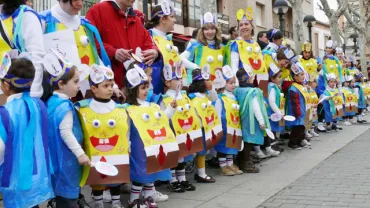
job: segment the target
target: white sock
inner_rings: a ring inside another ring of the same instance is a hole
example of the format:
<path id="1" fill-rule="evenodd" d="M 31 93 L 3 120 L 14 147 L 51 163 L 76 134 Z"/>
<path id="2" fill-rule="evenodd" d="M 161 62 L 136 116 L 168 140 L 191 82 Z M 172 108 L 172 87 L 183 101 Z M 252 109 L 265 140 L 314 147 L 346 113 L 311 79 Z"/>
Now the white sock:
<path id="1" fill-rule="evenodd" d="M 207 176 L 205 172 L 205 168 L 198 168 L 197 171 L 198 176 L 203 177 L 201 178 L 205 178 Z"/>
<path id="2" fill-rule="evenodd" d="M 272 149 L 270 145 L 269 147 L 266 147 L 266 151 L 270 151 L 268 152 L 272 151 Z"/>
<path id="3" fill-rule="evenodd" d="M 112 205 L 113 205 L 120 202 L 120 195 L 111 195 L 112 201 Z"/>
<path id="4" fill-rule="evenodd" d="M 357 118 L 359 121 L 363 121 L 362 120 L 361 116 L 362 118 L 361 114 L 357 116 Z"/>
<path id="5" fill-rule="evenodd" d="M 176 174 L 176 170 L 174 169 L 173 171 L 171 168 L 171 173 L 172 177 L 170 181 L 170 183 L 177 182 Z"/>
<path id="6" fill-rule="evenodd" d="M 96 195 L 98 196 L 93 195 L 94 202 L 96 205 L 101 204 L 101 206 L 105 206 L 103 204 L 103 195 Z"/>
<path id="7" fill-rule="evenodd" d="M 218 161 L 219 159 L 219 164 L 221 168 L 226 166 L 227 164 L 226 158 L 219 158 Z"/>
<path id="8" fill-rule="evenodd" d="M 257 154 L 258 153 L 261 151 L 261 150 L 259 145 L 255 146 L 254 147 L 254 148 Z"/>
<path id="9" fill-rule="evenodd" d="M 131 187 L 130 202 L 132 202 L 137 199 L 139 199 L 141 191 L 142 191 L 143 187 L 141 186 L 136 186 L 132 184 Z"/>
<path id="10" fill-rule="evenodd" d="M 144 184 L 144 197 L 145 199 L 149 197 L 153 196 L 153 191 L 154 183 L 146 183 L 148 184 Z"/>
<path id="11" fill-rule="evenodd" d="M 318 128 L 324 128 L 323 123 L 321 122 L 318 123 Z"/>
<path id="12" fill-rule="evenodd" d="M 233 155 L 227 155 L 226 159 L 227 161 L 227 166 L 232 166 L 233 164 L 233 158 L 234 160 Z"/>
<path id="13" fill-rule="evenodd" d="M 185 169 L 181 169 L 183 170 L 176 170 L 176 175 L 177 179 L 179 182 L 186 181 Z"/>

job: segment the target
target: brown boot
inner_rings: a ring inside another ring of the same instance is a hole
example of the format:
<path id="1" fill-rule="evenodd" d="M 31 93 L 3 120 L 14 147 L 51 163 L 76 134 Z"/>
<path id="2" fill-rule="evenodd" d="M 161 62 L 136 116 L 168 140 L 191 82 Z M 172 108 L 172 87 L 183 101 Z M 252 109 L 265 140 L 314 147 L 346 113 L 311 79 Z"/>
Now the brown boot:
<path id="1" fill-rule="evenodd" d="M 260 169 L 259 171 L 259 168 L 256 167 L 252 161 L 249 161 L 245 163 L 245 169 L 244 167 L 243 172 L 248 173 L 259 173 Z"/>
<path id="2" fill-rule="evenodd" d="M 243 174 L 243 171 L 242 171 L 238 168 L 239 167 L 234 164 L 233 164 L 230 166 L 228 167 L 236 174 L 234 175 L 239 175 Z"/>
<path id="3" fill-rule="evenodd" d="M 220 167 L 220 175 L 227 176 L 234 176 L 235 174 L 230 168 L 229 166 L 223 166 L 225 167 Z"/>

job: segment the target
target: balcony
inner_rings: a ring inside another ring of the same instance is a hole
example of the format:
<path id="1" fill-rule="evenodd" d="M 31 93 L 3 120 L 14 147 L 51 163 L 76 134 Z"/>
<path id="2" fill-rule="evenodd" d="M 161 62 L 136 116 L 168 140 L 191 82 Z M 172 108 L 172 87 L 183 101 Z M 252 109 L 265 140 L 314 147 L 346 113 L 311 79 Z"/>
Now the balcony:
<path id="1" fill-rule="evenodd" d="M 217 22 L 218 24 L 221 28 L 222 33 L 224 34 L 228 34 L 229 32 L 229 16 L 227 15 L 223 15 L 225 14 L 218 13 L 217 16 Z"/>

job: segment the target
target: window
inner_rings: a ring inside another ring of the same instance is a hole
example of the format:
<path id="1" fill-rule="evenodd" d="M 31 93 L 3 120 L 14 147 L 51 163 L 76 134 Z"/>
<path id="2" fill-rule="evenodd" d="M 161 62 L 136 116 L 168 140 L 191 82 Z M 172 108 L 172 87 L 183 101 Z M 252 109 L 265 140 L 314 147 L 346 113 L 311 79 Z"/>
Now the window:
<path id="1" fill-rule="evenodd" d="M 174 3 L 175 16 L 176 20 L 176 24 L 178 24 L 182 25 L 183 23 L 183 13 L 182 6 L 183 8 L 182 0 L 175 0 Z"/>
<path id="2" fill-rule="evenodd" d="M 222 0 L 217 0 L 217 13 L 223 13 L 223 4 Z"/>
<path id="3" fill-rule="evenodd" d="M 319 54 L 319 46 L 318 41 L 319 43 L 319 38 L 318 33 L 314 33 L 314 48 L 313 52 L 314 50 L 314 55 L 318 56 Z"/>
<path id="4" fill-rule="evenodd" d="M 200 9 L 200 0 L 188 0 L 189 17 L 189 26 L 192 27 L 196 28 L 200 28 L 200 16 L 201 18 Z"/>
<path id="5" fill-rule="evenodd" d="M 257 2 L 256 6 L 255 17 L 253 18 L 256 18 L 256 25 L 260 26 L 264 26 L 265 24 L 265 6 L 261 4 L 258 4 Z"/>

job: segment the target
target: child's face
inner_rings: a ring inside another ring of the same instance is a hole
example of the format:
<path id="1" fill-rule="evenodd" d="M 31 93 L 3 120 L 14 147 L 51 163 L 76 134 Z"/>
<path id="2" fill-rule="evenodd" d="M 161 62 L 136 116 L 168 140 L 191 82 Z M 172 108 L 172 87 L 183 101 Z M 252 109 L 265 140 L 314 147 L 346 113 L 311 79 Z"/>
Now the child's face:
<path id="1" fill-rule="evenodd" d="M 331 79 L 330 81 L 329 79 L 328 85 L 330 88 L 334 88 L 336 85 L 336 80 Z"/>
<path id="2" fill-rule="evenodd" d="M 350 85 L 349 82 L 344 82 L 343 85 L 344 87 L 348 87 Z"/>
<path id="3" fill-rule="evenodd" d="M 74 75 L 66 84 L 61 83 L 63 82 L 61 81 L 58 82 L 59 88 L 59 90 L 58 91 L 62 93 L 67 95 L 69 97 L 75 97 L 80 89 L 79 74 L 79 73 L 76 69 Z"/>
<path id="4" fill-rule="evenodd" d="M 178 79 L 174 80 L 166 81 L 166 83 L 165 83 L 168 88 L 169 89 L 173 90 L 177 90 L 179 84 L 180 85 L 182 81 L 182 79 Z M 181 90 L 181 85 L 180 88 Z"/>
<path id="5" fill-rule="evenodd" d="M 279 59 L 277 64 L 279 68 L 287 68 L 289 64 L 290 63 L 288 59 Z"/>
<path id="6" fill-rule="evenodd" d="M 113 95 L 113 91 L 114 81 L 112 80 L 106 80 L 96 86 L 93 85 L 92 84 L 91 89 L 93 92 L 95 97 L 102 99 L 111 99 L 112 95 Z"/>
<path id="7" fill-rule="evenodd" d="M 309 84 L 312 89 L 316 89 L 317 85 L 317 83 L 315 82 L 309 82 Z"/>
<path id="8" fill-rule="evenodd" d="M 148 67 L 147 69 L 146 67 L 145 73 L 146 71 L 146 75 L 148 79 L 148 82 L 151 83 L 152 81 L 152 67 Z"/>
<path id="9" fill-rule="evenodd" d="M 230 92 L 233 92 L 235 90 L 236 78 L 234 77 L 232 78 L 227 81 L 226 82 L 225 89 Z"/>
<path id="10" fill-rule="evenodd" d="M 142 100 L 146 100 L 148 93 L 149 88 L 149 84 L 141 84 L 138 89 L 137 96 L 138 99 Z"/>
<path id="11" fill-rule="evenodd" d="M 318 70 L 319 72 L 322 68 L 322 64 L 318 64 Z"/>
<path id="12" fill-rule="evenodd" d="M 351 79 L 350 86 L 353 87 L 354 87 L 355 82 L 354 78 L 352 81 Z"/>
<path id="13" fill-rule="evenodd" d="M 329 55 L 333 54 L 333 49 L 331 48 L 325 48 L 325 51 L 327 55 Z"/>
<path id="14" fill-rule="evenodd" d="M 277 85 L 280 85 L 282 81 L 282 74 L 280 71 L 277 76 L 277 77 L 271 79 L 271 81 Z"/>
<path id="15" fill-rule="evenodd" d="M 305 73 L 304 72 L 300 72 L 299 74 L 294 75 L 294 80 L 299 83 L 303 83 L 305 77 Z"/>
<path id="16" fill-rule="evenodd" d="M 364 82 L 365 78 L 366 77 L 361 77 L 360 80 L 362 82 Z"/>
<path id="17" fill-rule="evenodd" d="M 8 82 L 2 80 L 0 83 L 1 83 L 1 89 L 4 93 L 5 95 L 10 96 L 11 94 L 10 90 L 10 86 Z"/>

